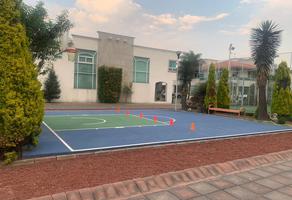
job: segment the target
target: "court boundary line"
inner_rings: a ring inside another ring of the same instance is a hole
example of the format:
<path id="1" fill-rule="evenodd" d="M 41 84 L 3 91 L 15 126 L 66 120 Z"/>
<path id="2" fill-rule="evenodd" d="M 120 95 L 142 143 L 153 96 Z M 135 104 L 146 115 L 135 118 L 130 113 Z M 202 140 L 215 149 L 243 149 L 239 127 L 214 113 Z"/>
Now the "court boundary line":
<path id="1" fill-rule="evenodd" d="M 166 124 L 156 124 L 152 125 L 141 125 L 125 126 L 120 126 L 110 127 L 94 128 L 78 129 L 66 129 L 54 130 L 59 132 L 70 131 L 81 131 L 85 130 L 83 131 L 90 130 L 98 130 L 109 129 L 124 128 L 136 128 L 149 127 L 164 126 L 169 126 Z"/>
<path id="2" fill-rule="evenodd" d="M 142 115 L 144 116 L 142 118 L 147 120 L 151 121 L 155 121 L 152 119 L 144 117 L 145 116 L 156 116 L 154 115 Z M 166 125 L 170 125 L 168 123 L 157 120 L 157 122 L 159 122 Z M 140 115 L 131 114 L 130 115 L 140 118 L 142 117 L 138 116 Z M 169 119 L 174 119 L 175 122 L 175 119 L 173 118 L 169 117 Z"/>
<path id="3" fill-rule="evenodd" d="M 71 152 L 72 152 L 76 151 L 66 142 L 64 141 L 66 140 L 64 140 L 51 128 L 43 121 L 42 123 L 48 128 L 51 133 L 57 137 L 57 139 L 59 139 L 63 145 L 67 147 Z"/>
<path id="4" fill-rule="evenodd" d="M 75 153 L 76 152 L 82 152 L 98 150 L 108 150 L 112 149 L 125 148 L 129 147 L 129 148 L 133 147 L 146 146 L 164 144 L 179 143 L 197 141 L 204 141 L 220 139 L 229 138 L 233 138 L 242 136 L 242 137 L 246 136 L 246 137 L 254 135 L 264 135 L 270 133 L 279 133 L 287 131 L 292 131 L 292 129 L 278 129 L 280 130 L 264 131 L 253 132 L 247 133 L 231 134 L 222 136 L 208 137 L 193 138 L 189 139 L 173 140 L 168 140 L 156 142 L 150 142 L 133 144 L 125 145 L 119 145 L 104 147 L 89 148 L 79 149 L 73 149 Z"/>

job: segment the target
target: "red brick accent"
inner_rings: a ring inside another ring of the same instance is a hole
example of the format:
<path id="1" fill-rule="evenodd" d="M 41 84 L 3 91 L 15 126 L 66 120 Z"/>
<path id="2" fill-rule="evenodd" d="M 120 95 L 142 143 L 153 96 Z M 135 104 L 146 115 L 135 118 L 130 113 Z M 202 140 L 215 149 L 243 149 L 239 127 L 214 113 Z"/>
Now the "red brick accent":
<path id="1" fill-rule="evenodd" d="M 202 181 L 202 180 L 211 178 L 219 175 L 223 175 L 255 168 L 260 165 L 272 164 L 276 162 L 281 162 L 289 160 L 292 160 L 292 150 L 252 157 L 244 159 L 240 159 L 223 163 L 214 164 L 180 171 L 167 173 L 155 176 L 148 177 L 131 180 L 100 186 L 93 188 L 87 188 L 79 190 L 62 193 L 31 199 L 32 200 L 102 200 L 111 199 L 116 200 L 136 196 L 147 193 L 150 193 L 173 187 L 180 185 L 186 185 L 192 182 Z M 189 191 L 179 190 L 171 190 L 175 195 L 188 198 L 190 196 L 195 195 Z M 40 159 L 34 162 L 39 162 L 48 161 L 53 158 L 49 158 L 45 159 Z M 71 156 L 66 156 L 58 159 L 67 159 Z"/>

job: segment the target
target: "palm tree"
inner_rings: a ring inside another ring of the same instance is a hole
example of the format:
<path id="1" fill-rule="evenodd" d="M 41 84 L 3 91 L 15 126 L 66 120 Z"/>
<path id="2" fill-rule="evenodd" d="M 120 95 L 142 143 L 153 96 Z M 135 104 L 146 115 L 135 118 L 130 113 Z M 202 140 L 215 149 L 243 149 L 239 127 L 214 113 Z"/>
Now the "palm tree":
<path id="1" fill-rule="evenodd" d="M 252 56 L 253 59 L 257 68 L 257 82 L 259 90 L 258 110 L 258 114 L 257 118 L 261 120 L 265 120 L 269 119 L 267 111 L 266 88 L 267 83 L 270 72 L 271 66 L 273 65 L 277 52 L 279 46 L 281 41 L 281 32 L 283 31 L 278 29 L 278 25 L 271 21 L 264 21 L 256 28 L 252 29 L 251 37 L 250 41 Z"/>
<path id="2" fill-rule="evenodd" d="M 178 69 L 178 81 L 179 79 L 182 83 L 181 94 L 181 100 L 182 108 L 183 110 L 187 110 L 187 106 L 186 102 L 189 97 L 191 84 L 192 79 L 195 78 L 195 77 L 199 70 L 200 63 L 202 62 L 201 55 L 202 54 L 194 54 L 194 52 L 192 51 L 187 52 L 189 53 L 185 53 L 181 56 L 181 60 Z"/>

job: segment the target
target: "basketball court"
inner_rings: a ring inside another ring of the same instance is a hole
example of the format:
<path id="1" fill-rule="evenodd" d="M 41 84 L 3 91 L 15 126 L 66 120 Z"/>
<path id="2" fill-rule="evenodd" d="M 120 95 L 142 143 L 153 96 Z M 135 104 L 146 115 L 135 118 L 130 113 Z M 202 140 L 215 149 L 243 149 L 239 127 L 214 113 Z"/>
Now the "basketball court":
<path id="1" fill-rule="evenodd" d="M 32 150 L 24 152 L 24 157 L 32 157 L 56 155 L 97 150 L 103 150 L 161 144 L 184 142 L 189 141 L 204 140 L 261 134 L 269 134 L 277 132 L 291 131 L 292 127 L 274 124 L 270 122 L 261 122 L 245 120 L 237 117 L 228 117 L 189 112 L 175 112 L 171 110 L 161 109 L 155 110 L 96 110 L 52 111 L 47 111 L 45 115 L 42 127 L 42 132 L 38 146 Z"/>

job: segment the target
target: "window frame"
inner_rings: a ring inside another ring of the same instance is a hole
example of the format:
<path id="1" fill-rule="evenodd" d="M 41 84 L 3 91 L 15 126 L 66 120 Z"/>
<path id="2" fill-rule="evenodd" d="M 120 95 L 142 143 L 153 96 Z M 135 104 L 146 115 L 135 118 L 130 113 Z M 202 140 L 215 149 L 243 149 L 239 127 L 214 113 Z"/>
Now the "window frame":
<path id="1" fill-rule="evenodd" d="M 96 74 L 97 76 L 96 67 L 96 53 L 95 51 L 85 50 L 79 50 L 78 49 L 77 54 L 75 61 L 74 78 L 74 88 L 77 89 L 96 89 Z M 86 88 L 80 87 L 79 82 L 79 75 L 90 75 L 91 79 L 91 88 Z M 80 72 L 79 67 L 80 67 L 79 64 L 91 65 L 91 72 Z M 92 59 L 91 63 L 87 61 L 87 59 Z M 85 58 L 85 61 L 81 61 L 80 58 Z M 76 85 L 75 82 L 75 78 L 76 80 Z"/>
<path id="2" fill-rule="evenodd" d="M 177 70 L 177 61 L 175 60 L 169 60 L 168 65 L 168 72 L 176 72 Z M 175 68 L 169 67 L 171 66 L 170 63 L 173 62 L 174 62 L 176 67 Z"/>
<path id="3" fill-rule="evenodd" d="M 133 82 L 136 83 L 142 83 L 147 84 L 149 83 L 150 75 L 150 58 L 135 56 L 134 55 L 133 70 Z M 138 71 L 136 69 L 136 62 L 138 61 L 143 62 L 147 64 L 147 70 L 145 71 L 138 70 Z M 137 72 L 140 73 L 145 73 L 146 77 L 144 78 L 146 78 L 146 82 L 137 81 L 136 76 L 136 74 Z"/>

